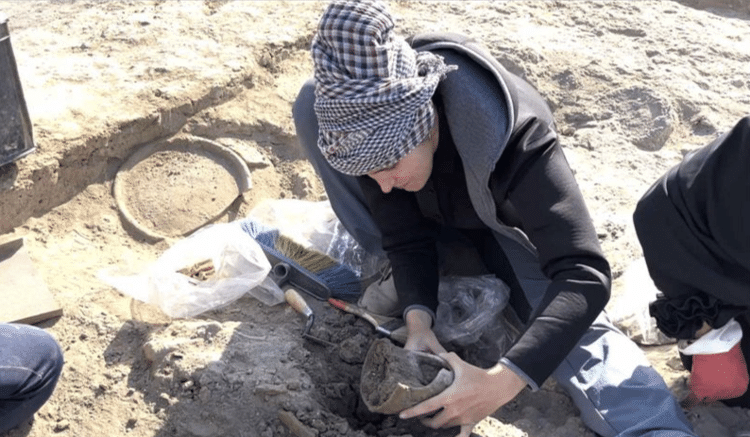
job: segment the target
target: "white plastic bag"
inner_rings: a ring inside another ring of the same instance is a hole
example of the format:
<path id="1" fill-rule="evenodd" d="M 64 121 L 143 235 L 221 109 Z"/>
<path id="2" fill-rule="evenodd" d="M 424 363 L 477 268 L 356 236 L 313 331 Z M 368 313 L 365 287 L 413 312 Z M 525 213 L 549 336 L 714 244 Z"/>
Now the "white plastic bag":
<path id="1" fill-rule="evenodd" d="M 174 244 L 140 274 L 124 276 L 117 276 L 108 271 L 99 272 L 100 279 L 121 292 L 138 300 L 157 306 L 168 316 L 178 318 L 191 317 L 206 311 L 224 306 L 236 300 L 262 283 L 270 271 L 270 265 L 259 244 L 235 223 L 208 225 Z M 209 278 L 203 281 L 194 279 L 177 271 L 208 259 L 212 261 L 215 272 Z M 270 299 L 277 303 L 275 298 L 271 295 Z"/>
<path id="2" fill-rule="evenodd" d="M 649 313 L 649 304 L 656 300 L 658 290 L 653 282 L 648 271 L 645 259 L 641 257 L 633 262 L 625 271 L 620 279 L 623 284 L 623 292 L 613 298 L 608 313 L 612 322 L 635 342 L 642 345 L 660 345 L 676 343 L 675 339 L 668 337 L 658 329 L 655 318 L 651 317 Z"/>

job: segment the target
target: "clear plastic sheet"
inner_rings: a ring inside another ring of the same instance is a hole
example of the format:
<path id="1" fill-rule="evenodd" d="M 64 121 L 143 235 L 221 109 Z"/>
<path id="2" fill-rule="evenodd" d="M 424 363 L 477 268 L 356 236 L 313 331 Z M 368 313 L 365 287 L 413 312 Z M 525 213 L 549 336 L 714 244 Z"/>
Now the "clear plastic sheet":
<path id="1" fill-rule="evenodd" d="M 676 343 L 676 340 L 665 335 L 658 329 L 655 319 L 649 314 L 649 304 L 655 300 L 659 292 L 649 274 L 644 258 L 638 258 L 625 271 L 619 281 L 623 283 L 622 291 L 612 298 L 607 312 L 612 322 L 635 342 L 642 345 L 659 345 Z"/>
<path id="2" fill-rule="evenodd" d="M 481 367 L 489 367 L 497 363 L 515 340 L 514 331 L 502 314 L 508 302 L 510 290 L 504 282 L 492 275 L 482 276 L 449 276 L 440 278 L 439 293 L 439 303 L 436 314 L 435 333 L 439 341 L 449 350 L 454 349 L 467 361 Z"/>
<path id="3" fill-rule="evenodd" d="M 140 273 L 124 275 L 120 267 L 99 272 L 99 278 L 122 293 L 144 302 L 157 306 L 168 316 L 176 318 L 192 317 L 206 311 L 227 305 L 249 292 L 267 304 L 283 302 L 283 294 L 279 297 L 259 286 L 270 272 L 270 265 L 259 244 L 235 223 L 208 225 L 177 242 Z M 197 280 L 179 271 L 187 267 L 210 260 L 215 272 L 206 280 Z"/>

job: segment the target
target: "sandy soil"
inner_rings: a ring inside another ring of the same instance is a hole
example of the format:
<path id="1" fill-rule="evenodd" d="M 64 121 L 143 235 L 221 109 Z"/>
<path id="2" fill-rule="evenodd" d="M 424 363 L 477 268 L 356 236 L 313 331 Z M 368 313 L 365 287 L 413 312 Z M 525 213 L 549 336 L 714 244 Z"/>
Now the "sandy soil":
<path id="1" fill-rule="evenodd" d="M 0 10 L 8 15 L 13 46 L 39 150 L 0 171 L 0 234 L 23 235 L 31 257 L 65 314 L 43 325 L 63 344 L 67 364 L 55 394 L 33 419 L 7 436 L 240 436 L 357 436 L 454 435 L 456 430 L 433 432 L 414 422 L 368 413 L 358 394 L 360 369 L 375 332 L 369 324 L 308 298 L 317 316 L 311 333 L 338 346 L 328 348 L 301 338 L 305 319 L 287 305 L 266 306 L 250 296 L 196 317 L 174 319 L 121 293 L 97 278 L 102 269 L 139 271 L 159 257 L 178 237 L 154 242 L 124 221 L 112 193 L 119 167 L 140 147 L 188 134 L 227 146 L 242 156 L 252 173 L 252 188 L 233 201 L 217 221 L 236 221 L 266 199 L 326 200 L 321 183 L 298 148 L 289 108 L 301 84 L 310 74 L 309 43 L 324 2 L 177 1 L 0 1 Z M 648 185 L 689 151 L 704 145 L 750 111 L 750 51 L 750 10 L 742 0 L 638 1 L 634 2 L 403 2 L 390 2 L 401 33 L 447 30 L 469 34 L 483 41 L 506 66 L 537 86 L 553 108 L 566 153 L 586 198 L 615 277 L 611 310 L 628 317 L 643 297 L 625 293 L 624 273 L 641 254 L 630 220 L 634 204 Z M 538 393 L 526 392 L 474 429 L 481 437 L 589 436 L 569 398 L 550 381 Z M 695 408 L 689 415 L 700 436 L 729 437 L 750 429 L 750 415 L 744 410 L 714 405 Z M 189 205 L 175 210 L 170 225 L 196 218 L 195 211 L 217 212 L 210 203 L 226 194 L 228 182 L 216 183 L 213 192 L 204 178 L 203 191 L 179 182 L 169 188 Z M 642 346 L 679 399 L 685 395 L 687 374 L 676 357 L 674 345 Z M 634 338 L 644 338 L 634 327 L 625 326 Z"/>

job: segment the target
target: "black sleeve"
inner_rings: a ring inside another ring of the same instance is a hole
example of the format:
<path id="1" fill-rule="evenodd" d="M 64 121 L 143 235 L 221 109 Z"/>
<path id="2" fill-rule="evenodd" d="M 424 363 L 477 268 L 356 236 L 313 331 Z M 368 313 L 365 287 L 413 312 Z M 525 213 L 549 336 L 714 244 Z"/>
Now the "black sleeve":
<path id="1" fill-rule="evenodd" d="M 438 301 L 438 261 L 436 243 L 439 227 L 437 223 L 424 217 L 421 212 L 414 194 L 400 189 L 395 189 L 386 194 L 381 191 L 376 181 L 367 176 L 361 176 L 358 180 L 373 219 L 381 230 L 383 248 L 390 260 L 394 282 L 398 294 L 401 311 L 412 305 L 423 305 L 436 312 Z"/>
<path id="2" fill-rule="evenodd" d="M 541 304 L 531 315 L 527 328 L 515 345 L 507 352 L 506 357 L 540 386 L 553 372 L 578 342 L 607 303 L 610 293 L 610 266 L 602 254 L 595 230 L 581 193 L 554 133 L 538 121 L 530 123 L 517 141 L 521 146 L 512 148 L 500 163 L 510 163 L 498 167 L 495 171 L 505 187 L 501 189 L 515 209 L 522 229 L 537 249 L 543 273 L 551 280 Z M 531 141 L 523 138 L 540 138 L 542 141 Z"/>

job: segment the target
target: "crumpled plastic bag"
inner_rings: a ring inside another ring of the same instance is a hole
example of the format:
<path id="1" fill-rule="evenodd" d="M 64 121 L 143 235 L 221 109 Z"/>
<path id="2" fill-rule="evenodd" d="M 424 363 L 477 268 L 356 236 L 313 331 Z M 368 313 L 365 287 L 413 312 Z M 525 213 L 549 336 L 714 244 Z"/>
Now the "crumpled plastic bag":
<path id="1" fill-rule="evenodd" d="M 675 343 L 676 339 L 669 337 L 659 330 L 656 321 L 649 313 L 649 305 L 656 300 L 659 292 L 649 274 L 645 260 L 642 256 L 633 262 L 625 271 L 620 279 L 623 284 L 623 291 L 611 299 L 610 307 L 607 312 L 612 322 L 635 342 L 642 345 L 662 345 Z"/>
<path id="2" fill-rule="evenodd" d="M 107 269 L 98 272 L 99 279 L 126 295 L 138 300 L 157 306 L 167 315 L 174 318 L 192 317 L 204 312 L 224 306 L 255 290 L 262 293 L 268 304 L 283 302 L 283 297 L 268 295 L 260 285 L 267 277 L 271 267 L 259 244 L 235 223 L 209 225 L 177 242 L 140 273 L 122 275 L 121 268 Z M 196 279 L 178 271 L 208 260 L 213 264 L 213 273 L 205 280 Z"/>
<path id="3" fill-rule="evenodd" d="M 439 301 L 434 329 L 437 338 L 446 349 L 456 349 L 458 354 L 467 361 L 481 367 L 489 367 L 496 364 L 515 341 L 515 332 L 503 314 L 510 295 L 510 289 L 503 281 L 492 275 L 480 276 L 448 276 L 440 278 L 438 294 Z"/>

